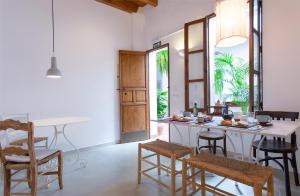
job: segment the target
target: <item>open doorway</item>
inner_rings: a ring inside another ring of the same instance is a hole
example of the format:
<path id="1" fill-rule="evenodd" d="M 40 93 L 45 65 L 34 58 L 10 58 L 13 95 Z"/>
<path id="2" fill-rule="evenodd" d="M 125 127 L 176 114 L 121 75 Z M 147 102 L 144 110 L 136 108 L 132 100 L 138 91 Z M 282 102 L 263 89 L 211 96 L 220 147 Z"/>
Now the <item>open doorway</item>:
<path id="1" fill-rule="evenodd" d="M 170 107 L 169 105 L 170 101 L 169 92 L 169 46 L 170 45 L 166 44 L 158 48 L 148 51 L 147 56 L 148 54 L 149 72 L 149 91 L 150 113 L 150 139 L 160 139 L 165 141 L 169 141 L 169 124 L 159 123 L 153 122 L 153 120 L 161 119 L 169 116 Z"/>

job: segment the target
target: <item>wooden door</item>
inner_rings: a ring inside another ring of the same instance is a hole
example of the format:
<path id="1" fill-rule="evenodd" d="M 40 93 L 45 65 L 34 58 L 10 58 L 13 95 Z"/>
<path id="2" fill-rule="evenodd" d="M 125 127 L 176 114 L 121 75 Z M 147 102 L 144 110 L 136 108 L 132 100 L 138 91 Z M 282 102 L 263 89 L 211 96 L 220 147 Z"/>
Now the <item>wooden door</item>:
<path id="1" fill-rule="evenodd" d="M 120 96 L 120 117 L 121 139 L 122 143 L 138 141 L 142 140 L 149 139 L 149 126 L 150 128 L 149 119 L 148 82 L 148 69 L 146 61 L 146 52 L 128 51 L 119 51 L 119 74 Z"/>

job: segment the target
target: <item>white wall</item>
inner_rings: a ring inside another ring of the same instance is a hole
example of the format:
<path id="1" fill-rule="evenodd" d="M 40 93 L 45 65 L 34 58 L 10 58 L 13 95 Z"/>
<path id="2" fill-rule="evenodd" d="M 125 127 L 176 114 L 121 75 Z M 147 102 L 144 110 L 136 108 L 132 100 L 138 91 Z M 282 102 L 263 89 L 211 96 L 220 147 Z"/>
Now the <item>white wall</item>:
<path id="1" fill-rule="evenodd" d="M 300 95 L 299 81 L 300 65 L 300 41 L 299 37 L 300 33 L 300 27 L 297 21 L 300 17 L 300 0 L 294 0 L 285 1 L 277 0 L 264 0 L 263 9 L 263 57 L 264 63 L 263 67 L 264 79 L 264 105 L 265 109 L 289 110 L 292 111 L 300 111 L 300 103 L 299 99 Z"/>
<path id="2" fill-rule="evenodd" d="M 3 91 L 2 93 L 2 89 L 3 79 L 2 81 L 3 75 L 3 47 L 4 47 L 3 44 L 0 44 L 0 103 L 2 103 L 3 102 L 2 97 Z M 3 12 L 1 11 L 0 14 L 0 40 L 2 40 L 3 31 L 3 27 L 2 23 L 3 19 Z M 0 2 L 0 10 L 2 10 L 3 10 L 3 3 L 5 2 L 1 1 Z M 0 111 L 2 111 L 2 104 L 0 104 Z"/>
<path id="3" fill-rule="evenodd" d="M 67 133 L 78 147 L 85 147 L 105 143 L 114 142 L 119 139 L 119 111 L 118 104 L 117 79 L 118 49 L 130 49 L 132 44 L 132 18 L 130 14 L 124 12 L 96 2 L 92 0 L 55 0 L 56 38 L 56 54 L 58 61 L 58 65 L 62 72 L 63 78 L 58 80 L 46 79 L 45 74 L 50 65 L 51 47 L 51 0 L 1 0 L 2 5 L 0 12 L 3 17 L 1 25 L 3 36 L 0 41 L 0 45 L 5 46 L 1 63 L 1 68 L 4 64 L 3 75 L 1 79 L 5 84 L 1 90 L 1 104 L 2 108 L 1 112 L 12 113 L 29 112 L 32 119 L 36 119 L 61 116 L 85 116 L 91 118 L 89 122 L 67 127 Z M 51 128 L 37 130 L 38 134 L 49 135 L 53 133 Z M 66 150 L 69 148 L 62 139 L 58 146 Z"/>
<path id="4" fill-rule="evenodd" d="M 194 20 L 202 18 L 214 12 L 214 8 L 215 2 L 212 0 L 160 0 L 158 6 L 154 8 L 150 6 L 146 6 L 146 7 L 142 9 L 142 13 L 145 15 L 146 21 L 145 29 L 146 47 L 147 49 L 152 48 L 153 42 L 157 41 L 162 37 L 170 34 L 184 27 L 184 23 Z"/>

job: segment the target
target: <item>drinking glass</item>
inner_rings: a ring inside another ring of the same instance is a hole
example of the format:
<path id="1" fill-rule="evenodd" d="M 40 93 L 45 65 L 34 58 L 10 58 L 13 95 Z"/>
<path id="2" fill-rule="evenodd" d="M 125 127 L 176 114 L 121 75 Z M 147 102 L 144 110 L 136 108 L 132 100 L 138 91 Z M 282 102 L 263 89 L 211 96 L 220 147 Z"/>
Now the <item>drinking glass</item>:
<path id="1" fill-rule="evenodd" d="M 247 114 L 248 118 L 248 122 L 249 124 L 253 124 L 255 122 L 255 118 L 254 117 L 255 113 L 253 112 L 248 112 L 248 116 Z"/>

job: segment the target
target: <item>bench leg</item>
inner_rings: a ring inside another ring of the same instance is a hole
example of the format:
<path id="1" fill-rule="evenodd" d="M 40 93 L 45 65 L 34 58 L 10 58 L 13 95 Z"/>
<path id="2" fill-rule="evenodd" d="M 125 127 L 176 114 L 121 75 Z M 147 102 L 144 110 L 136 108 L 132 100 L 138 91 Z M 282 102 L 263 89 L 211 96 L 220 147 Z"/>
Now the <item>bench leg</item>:
<path id="1" fill-rule="evenodd" d="M 138 144 L 138 184 L 141 184 L 141 163 L 142 155 L 141 148 L 141 144 Z"/>
<path id="2" fill-rule="evenodd" d="M 171 195 L 174 196 L 176 195 L 176 175 L 175 177 L 176 173 L 176 166 L 175 168 L 176 161 L 175 157 L 172 156 L 171 159 Z"/>
<path id="3" fill-rule="evenodd" d="M 268 190 L 267 196 L 274 196 L 274 180 L 273 175 L 271 175 L 268 180 L 267 185 L 267 192 Z"/>
<path id="4" fill-rule="evenodd" d="M 187 194 L 187 164 L 185 158 L 182 163 L 182 196 L 186 196 Z"/>
<path id="5" fill-rule="evenodd" d="M 195 191 L 196 189 L 196 183 L 195 185 L 196 182 L 195 177 L 196 179 L 195 172 L 195 168 L 191 166 L 191 175 L 193 176 L 192 179 L 192 190 Z"/>
<path id="6" fill-rule="evenodd" d="M 161 171 L 160 166 L 161 166 L 160 161 L 160 156 L 161 155 L 157 154 L 157 169 L 158 175 L 161 175 Z"/>
<path id="7" fill-rule="evenodd" d="M 203 168 L 199 168 L 201 169 L 201 175 L 200 173 L 201 177 L 201 195 L 204 196 L 206 195 L 205 186 L 205 172 Z"/>
<path id="8" fill-rule="evenodd" d="M 256 185 L 254 187 L 254 196 L 262 196 L 262 186 Z"/>

